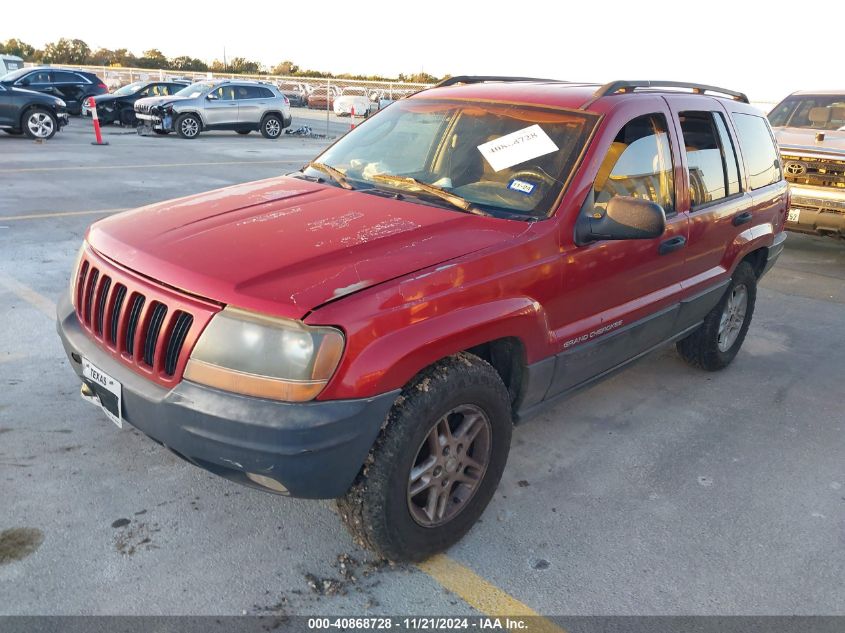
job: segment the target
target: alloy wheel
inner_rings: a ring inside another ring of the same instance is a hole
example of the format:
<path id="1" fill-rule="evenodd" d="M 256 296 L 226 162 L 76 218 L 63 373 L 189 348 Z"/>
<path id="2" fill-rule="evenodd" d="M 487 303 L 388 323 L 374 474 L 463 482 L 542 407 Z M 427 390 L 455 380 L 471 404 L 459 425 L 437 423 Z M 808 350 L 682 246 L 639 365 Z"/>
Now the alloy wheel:
<path id="1" fill-rule="evenodd" d="M 281 131 L 281 127 L 279 121 L 273 118 L 269 119 L 265 122 L 265 130 L 268 136 L 273 137 L 278 136 Z"/>
<path id="2" fill-rule="evenodd" d="M 49 115 L 44 112 L 34 112 L 29 117 L 27 121 L 27 126 L 34 137 L 41 138 L 47 138 L 53 133 L 54 129 L 53 119 Z"/>
<path id="3" fill-rule="evenodd" d="M 184 119 L 181 123 L 181 131 L 184 136 L 189 137 L 193 137 L 197 135 L 199 131 L 199 127 L 197 121 L 194 119 L 189 117 Z"/>
<path id="4" fill-rule="evenodd" d="M 748 293 L 745 284 L 741 284 L 733 287 L 724 308 L 720 321 L 718 333 L 718 347 L 721 352 L 725 352 L 731 348 L 736 341 L 745 320 L 748 302 Z"/>
<path id="5" fill-rule="evenodd" d="M 466 404 L 455 407 L 437 420 L 419 447 L 408 478 L 407 495 L 408 508 L 414 520 L 423 527 L 435 527 L 448 522 L 465 508 L 478 489 L 484 477 L 490 459 L 492 442 L 492 425 L 486 414 L 478 406 Z"/>

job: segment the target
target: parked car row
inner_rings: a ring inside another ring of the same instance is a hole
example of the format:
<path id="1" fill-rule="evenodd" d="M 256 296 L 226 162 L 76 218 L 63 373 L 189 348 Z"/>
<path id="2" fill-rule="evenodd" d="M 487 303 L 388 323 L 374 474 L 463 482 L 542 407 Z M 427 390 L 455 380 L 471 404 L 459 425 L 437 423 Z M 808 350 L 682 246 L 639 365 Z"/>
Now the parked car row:
<path id="1" fill-rule="evenodd" d="M 141 98 L 134 101 L 134 112 L 136 119 L 150 126 L 155 133 L 164 134 L 175 132 L 182 138 L 195 139 L 203 130 L 232 130 L 244 135 L 257 130 L 266 138 L 274 139 L 280 136 L 284 128 L 289 127 L 292 121 L 289 99 L 273 84 L 246 80 L 232 80 L 224 79 L 197 82 L 183 88 L 174 94 Z"/>

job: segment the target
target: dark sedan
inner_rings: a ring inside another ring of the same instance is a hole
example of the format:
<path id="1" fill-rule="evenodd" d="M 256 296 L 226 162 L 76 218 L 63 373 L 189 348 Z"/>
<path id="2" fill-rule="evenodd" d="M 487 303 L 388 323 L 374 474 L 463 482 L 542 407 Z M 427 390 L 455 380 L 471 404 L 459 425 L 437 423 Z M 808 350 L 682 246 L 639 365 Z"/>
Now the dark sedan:
<path id="1" fill-rule="evenodd" d="M 83 102 L 90 97 L 108 92 L 107 86 L 94 74 L 82 71 L 50 67 L 32 67 L 19 69 L 8 73 L 0 78 L 0 82 L 7 87 L 21 88 L 44 93 L 63 100 L 71 114 L 80 114 Z"/>
<path id="2" fill-rule="evenodd" d="M 9 134 L 14 136 L 25 134 L 33 139 L 46 140 L 51 138 L 69 121 L 64 101 L 60 98 L 29 90 L 6 85 L 0 81 L 0 129 Z"/>
<path id="3" fill-rule="evenodd" d="M 118 123 L 128 126 L 136 125 L 137 121 L 135 117 L 134 104 L 138 99 L 148 97 L 163 97 L 172 95 L 189 85 L 188 81 L 168 80 L 166 81 L 139 81 L 122 87 L 113 93 L 99 96 L 93 98 L 97 111 L 98 118 L 101 124 Z M 86 103 L 83 113 L 90 109 L 90 105 Z"/>

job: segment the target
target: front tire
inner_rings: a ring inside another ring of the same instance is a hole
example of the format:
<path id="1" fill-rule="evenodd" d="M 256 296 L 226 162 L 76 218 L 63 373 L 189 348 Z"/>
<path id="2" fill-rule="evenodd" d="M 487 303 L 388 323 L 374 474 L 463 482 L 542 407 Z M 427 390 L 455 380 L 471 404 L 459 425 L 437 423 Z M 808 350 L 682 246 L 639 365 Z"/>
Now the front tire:
<path id="1" fill-rule="evenodd" d="M 19 136 L 24 134 L 23 130 L 7 129 L 2 130 L 7 134 L 14 136 Z"/>
<path id="2" fill-rule="evenodd" d="M 23 129 L 25 133 L 29 138 L 39 140 L 49 140 L 54 136 L 58 129 L 58 121 L 53 113 L 43 108 L 35 107 L 29 110 L 24 114 L 23 121 Z"/>
<path id="3" fill-rule="evenodd" d="M 177 134 L 184 139 L 194 139 L 200 134 L 201 128 L 201 122 L 196 115 L 188 113 L 189 114 L 183 114 L 178 117 L 175 124 Z"/>
<path id="4" fill-rule="evenodd" d="M 283 123 L 280 117 L 274 114 L 266 115 L 261 123 L 260 131 L 264 138 L 271 139 L 276 139 L 281 135 L 283 127 Z"/>
<path id="5" fill-rule="evenodd" d="M 751 265 L 743 260 L 738 266 L 725 293 L 719 302 L 705 318 L 701 327 L 690 335 L 676 344 L 676 348 L 683 359 L 691 365 L 709 371 L 716 371 L 727 367 L 734 359 L 743 343 L 752 319 L 756 298 L 757 278 Z"/>
<path id="6" fill-rule="evenodd" d="M 477 356 L 464 353 L 443 360 L 417 375 L 403 390 L 390 413 L 386 424 L 356 481 L 344 497 L 337 501 L 341 517 L 358 542 L 390 560 L 421 560 L 446 549 L 461 539 L 481 515 L 491 499 L 503 473 L 510 446 L 512 423 L 508 391 L 494 368 Z"/>
<path id="7" fill-rule="evenodd" d="M 237 133 L 241 135 L 246 135 L 250 134 L 251 130 L 236 130 Z"/>

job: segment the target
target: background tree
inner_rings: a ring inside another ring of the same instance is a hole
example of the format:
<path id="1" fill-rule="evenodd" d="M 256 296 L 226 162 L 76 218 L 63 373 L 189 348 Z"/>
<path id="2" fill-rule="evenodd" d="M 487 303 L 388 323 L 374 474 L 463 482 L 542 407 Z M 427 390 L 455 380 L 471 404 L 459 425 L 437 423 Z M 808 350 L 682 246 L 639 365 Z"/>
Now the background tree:
<path id="1" fill-rule="evenodd" d="M 167 59 L 161 51 L 157 49 L 150 49 L 143 52 L 142 56 L 137 59 L 136 63 L 140 68 L 161 69 L 167 68 Z"/>
<path id="2" fill-rule="evenodd" d="M 71 64 L 83 65 L 87 63 L 91 52 L 90 48 L 83 40 L 75 39 L 61 38 L 55 42 L 50 43 L 45 46 L 43 53 L 42 60 L 48 63 Z"/>
<path id="3" fill-rule="evenodd" d="M 296 75 L 299 70 L 299 66 L 288 60 L 278 63 L 272 70 L 271 73 L 275 75 L 289 76 Z"/>
<path id="4" fill-rule="evenodd" d="M 113 50 L 104 48 L 100 48 L 90 55 L 89 59 L 89 63 L 94 65 L 113 66 L 125 66 L 130 67 L 136 65 L 137 60 L 133 54 L 126 49 L 119 49 Z"/>
<path id="5" fill-rule="evenodd" d="M 31 61 L 37 50 L 32 46 L 16 38 L 10 38 L 4 43 L 0 43 L 0 52 L 11 55 L 15 55 L 20 57 L 27 61 Z"/>
<path id="6" fill-rule="evenodd" d="M 262 66 L 259 62 L 251 61 L 241 57 L 236 57 L 228 61 L 228 72 L 246 74 L 256 74 L 262 72 Z"/>
<path id="7" fill-rule="evenodd" d="M 208 70 L 208 66 L 206 63 L 199 59 L 188 56 L 179 56 L 169 60 L 169 68 L 171 69 L 185 71 L 198 71 L 203 72 Z"/>

